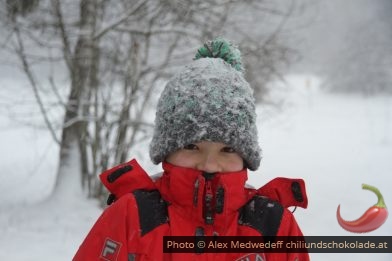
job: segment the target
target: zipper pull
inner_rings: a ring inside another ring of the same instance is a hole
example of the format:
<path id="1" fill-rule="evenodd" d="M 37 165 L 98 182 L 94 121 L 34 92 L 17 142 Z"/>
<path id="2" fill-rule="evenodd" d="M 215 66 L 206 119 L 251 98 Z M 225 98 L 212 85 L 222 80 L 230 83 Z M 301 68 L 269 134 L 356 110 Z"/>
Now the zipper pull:
<path id="1" fill-rule="evenodd" d="M 213 214 L 213 210 L 212 203 L 213 199 L 212 180 L 214 176 L 214 173 L 204 173 L 203 175 L 205 178 L 205 188 L 204 207 L 204 216 L 205 222 L 207 225 L 211 225 L 214 223 Z"/>
<path id="2" fill-rule="evenodd" d="M 221 186 L 219 186 L 216 192 L 216 195 L 215 200 L 216 198 L 215 209 L 216 213 L 220 213 L 219 214 L 223 212 L 224 204 L 224 188 Z"/>

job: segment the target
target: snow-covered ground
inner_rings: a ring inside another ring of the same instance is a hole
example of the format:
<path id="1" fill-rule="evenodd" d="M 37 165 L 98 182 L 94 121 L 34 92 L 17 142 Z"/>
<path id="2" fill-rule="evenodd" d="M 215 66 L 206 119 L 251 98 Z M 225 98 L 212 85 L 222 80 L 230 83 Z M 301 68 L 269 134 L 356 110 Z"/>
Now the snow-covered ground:
<path id="1" fill-rule="evenodd" d="M 309 203 L 308 210 L 297 209 L 295 215 L 305 235 L 326 236 L 342 236 L 353 235 L 339 227 L 336 220 L 336 207 L 341 204 L 342 217 L 349 220 L 357 218 L 369 207 L 376 202 L 376 198 L 372 193 L 361 189 L 362 182 L 377 186 L 383 194 L 387 205 L 392 205 L 392 159 L 392 97 L 374 97 L 346 96 L 326 94 L 318 89 L 318 79 L 308 76 L 292 76 L 287 78 L 289 86 L 283 87 L 277 86 L 277 95 L 287 97 L 279 112 L 263 107 L 258 107 L 259 136 L 264 155 L 261 168 L 256 172 L 249 173 L 249 183 L 257 188 L 276 176 L 301 177 L 306 180 Z M 49 195 L 54 183 L 58 150 L 46 131 L 20 125 L 9 119 L 3 107 L 0 114 L 0 159 L 2 172 L 0 176 L 0 187 L 2 202 L 0 206 L 0 260 L 24 261 L 37 260 L 70 260 L 89 229 L 101 212 L 96 202 L 85 200 L 43 200 Z M 392 260 L 392 254 L 311 254 L 312 260 Z M 381 228 L 362 236 L 392 236 L 392 222 L 389 218 Z M 147 157 L 140 160 L 141 164 L 153 174 L 159 169 L 151 165 Z M 4 98 L 7 94 L 2 92 L 0 97 Z"/>

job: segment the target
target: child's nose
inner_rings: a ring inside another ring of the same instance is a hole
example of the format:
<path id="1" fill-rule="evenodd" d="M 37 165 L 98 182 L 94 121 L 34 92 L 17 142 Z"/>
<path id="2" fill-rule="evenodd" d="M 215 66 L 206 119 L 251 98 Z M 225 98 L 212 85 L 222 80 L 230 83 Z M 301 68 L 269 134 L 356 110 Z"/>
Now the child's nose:
<path id="1" fill-rule="evenodd" d="M 219 157 L 216 156 L 218 155 L 209 154 L 208 155 L 204 155 L 206 156 L 202 158 L 197 167 L 197 169 L 204 172 L 213 173 L 218 172 L 222 172 L 222 168 L 220 163 L 219 161 Z"/>

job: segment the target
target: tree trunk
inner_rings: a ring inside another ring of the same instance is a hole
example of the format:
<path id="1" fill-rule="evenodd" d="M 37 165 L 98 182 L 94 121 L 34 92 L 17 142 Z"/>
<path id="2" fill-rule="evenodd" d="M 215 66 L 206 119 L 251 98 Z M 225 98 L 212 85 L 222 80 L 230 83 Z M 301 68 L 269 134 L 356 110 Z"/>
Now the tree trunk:
<path id="1" fill-rule="evenodd" d="M 94 0 L 82 0 L 80 6 L 80 28 L 79 35 L 72 58 L 71 74 L 71 88 L 69 97 L 67 103 L 63 125 L 60 149 L 60 154 L 59 167 L 54 194 L 55 196 L 66 197 L 78 197 L 83 195 L 83 186 L 87 169 L 87 155 L 86 148 L 87 120 L 88 108 L 90 104 L 90 99 L 89 82 L 91 70 L 93 66 L 95 44 L 93 39 L 95 31 L 96 4 Z"/>

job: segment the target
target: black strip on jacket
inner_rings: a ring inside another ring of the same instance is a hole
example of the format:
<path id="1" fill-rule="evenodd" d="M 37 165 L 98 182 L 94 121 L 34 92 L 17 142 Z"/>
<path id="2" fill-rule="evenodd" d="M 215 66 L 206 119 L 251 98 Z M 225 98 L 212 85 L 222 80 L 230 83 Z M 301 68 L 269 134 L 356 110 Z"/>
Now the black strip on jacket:
<path id="1" fill-rule="evenodd" d="M 139 218 L 140 227 L 142 236 L 151 231 L 160 225 L 168 222 L 168 216 L 167 203 L 162 199 L 160 194 L 158 190 L 150 191 L 141 190 L 137 190 L 133 192 L 133 194 L 136 200 L 138 206 Z"/>
<path id="2" fill-rule="evenodd" d="M 249 226 L 255 229 L 264 236 L 274 236 L 277 234 L 281 221 L 283 214 L 283 207 L 277 202 L 261 196 L 255 196 L 244 206 L 240 209 L 240 213 L 238 223 L 241 225 Z"/>

